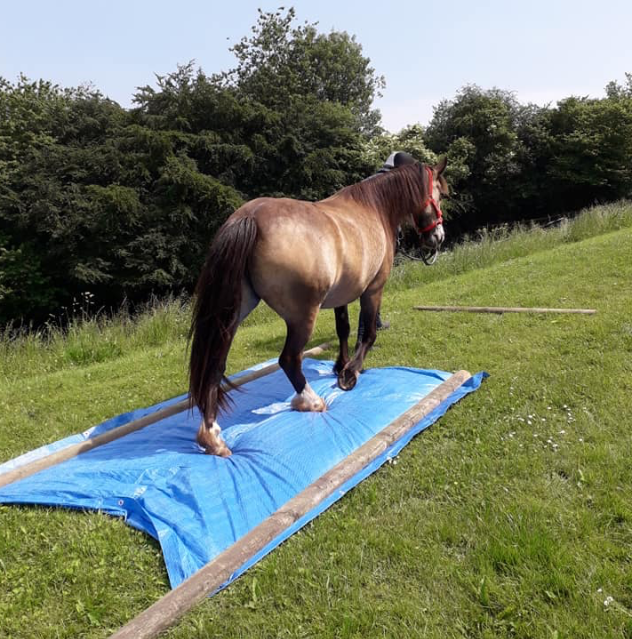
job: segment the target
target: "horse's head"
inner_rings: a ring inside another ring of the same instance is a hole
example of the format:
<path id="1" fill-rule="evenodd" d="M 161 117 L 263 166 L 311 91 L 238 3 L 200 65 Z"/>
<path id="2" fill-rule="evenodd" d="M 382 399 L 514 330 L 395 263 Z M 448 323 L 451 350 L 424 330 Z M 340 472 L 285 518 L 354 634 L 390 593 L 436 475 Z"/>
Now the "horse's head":
<path id="1" fill-rule="evenodd" d="M 433 263 L 438 251 L 445 238 L 445 232 L 443 226 L 443 216 L 440 206 L 441 198 L 448 195 L 448 186 L 443 174 L 447 165 L 447 157 L 444 157 L 436 166 L 421 165 L 422 179 L 426 181 L 425 186 L 426 198 L 421 204 L 419 212 L 413 216 L 413 222 L 419 236 L 422 250 L 427 256 L 427 262 Z"/>

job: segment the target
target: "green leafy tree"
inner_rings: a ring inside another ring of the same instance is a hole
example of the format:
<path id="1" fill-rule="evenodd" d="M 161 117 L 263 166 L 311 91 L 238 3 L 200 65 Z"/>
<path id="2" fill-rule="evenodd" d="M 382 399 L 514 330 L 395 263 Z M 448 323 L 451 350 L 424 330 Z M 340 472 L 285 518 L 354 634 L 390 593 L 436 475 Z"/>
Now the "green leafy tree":
<path id="1" fill-rule="evenodd" d="M 271 13 L 259 12 L 259 18 L 250 35 L 231 48 L 236 57 L 238 66 L 228 72 L 213 77 L 217 84 L 233 92 L 237 99 L 266 110 L 273 115 L 255 154 L 256 171 L 243 189 L 250 195 L 284 195 L 307 199 L 320 199 L 345 186 L 366 176 L 367 168 L 361 157 L 362 142 L 381 130 L 379 126 L 380 113 L 372 107 L 373 100 L 383 86 L 383 79 L 377 75 L 354 38 L 345 33 L 319 34 L 315 24 L 294 25 L 295 13 L 292 8 Z"/>
<path id="2" fill-rule="evenodd" d="M 62 90 L 46 83 L 30 83 L 23 78 L 15 86 L 4 82 L 0 96 L 7 117 L 0 126 L 0 224 L 3 230 L 0 260 L 0 321 L 19 320 L 43 321 L 50 314 L 57 316 L 85 291 L 91 291 L 98 306 L 117 306 L 125 297 L 132 303 L 151 295 L 192 289 L 211 233 L 243 201 L 237 191 L 214 177 L 201 173 L 192 154 L 200 145 L 200 138 L 180 131 L 158 131 L 138 113 L 129 113 L 91 89 Z"/>
<path id="3" fill-rule="evenodd" d="M 22 319 L 40 321 L 56 314 L 87 290 L 94 294 L 95 306 L 117 306 L 124 298 L 133 303 L 150 295 L 191 290 L 213 232 L 243 200 L 262 195 L 282 195 L 317 200 L 368 174 L 360 148 L 370 129 L 376 129 L 380 114 L 370 108 L 374 93 L 382 84 L 354 39 L 343 33 L 319 34 L 313 24 L 293 28 L 294 11 L 261 15 L 251 40 L 245 39 L 235 48 L 239 66 L 233 72 L 209 77 L 191 63 L 177 67 L 175 72 L 157 77 L 156 85 L 139 88 L 134 109 L 126 111 L 91 87 L 68 89 L 20 78 L 16 84 L 0 79 L 0 195 L 0 322 Z"/>
<path id="4" fill-rule="evenodd" d="M 541 107 L 519 104 L 512 94 L 500 90 L 484 91 L 474 86 L 464 87 L 454 100 L 441 102 L 425 135 L 429 146 L 436 152 L 449 152 L 453 187 L 465 213 L 458 219 L 457 232 L 470 231 L 485 224 L 538 218 L 575 211 L 590 204 L 631 196 L 632 190 L 632 133 L 630 116 L 632 104 L 632 76 L 626 73 L 626 85 L 611 82 L 606 89 L 606 99 L 569 98 L 558 103 L 556 107 Z"/>
<path id="5" fill-rule="evenodd" d="M 82 232 L 92 223 L 79 214 L 88 202 L 80 182 L 106 183 L 111 172 L 110 156 L 103 146 L 108 134 L 108 126 L 123 112 L 120 108 L 89 89 L 62 90 L 58 86 L 41 81 L 32 83 L 22 76 L 15 85 L 3 80 L 0 84 L 0 110 L 5 116 L 0 123 L 0 220 L 3 231 L 3 260 L 0 276 L 4 290 L 0 315 L 0 321 L 13 318 L 16 314 L 9 309 L 20 309 L 19 317 L 28 319 L 45 315 L 53 304 L 68 299 L 78 290 L 82 276 L 92 269 L 96 279 L 103 279 L 106 275 L 95 266 L 99 258 L 90 254 L 90 242 L 82 243 Z"/>
<path id="6" fill-rule="evenodd" d="M 474 85 L 463 87 L 453 101 L 444 100 L 436 107 L 432 121 L 426 131 L 426 140 L 429 147 L 437 153 L 448 153 L 454 173 L 452 182 L 455 192 L 460 195 L 461 208 L 469 212 L 471 222 L 479 225 L 481 219 L 497 222 L 512 219 L 523 195 L 521 180 L 525 148 L 518 133 L 519 123 L 525 111 L 511 93 L 497 89 L 485 91 Z M 468 228 L 468 219 L 460 221 Z"/>
<path id="7" fill-rule="evenodd" d="M 551 210 L 576 210 L 594 203 L 614 200 L 632 195 L 632 98 L 623 94 L 603 99 L 569 98 L 560 102 L 556 109 L 549 111 L 547 119 L 548 138 L 540 150 L 546 169 L 546 187 L 548 204 Z"/>
<path id="8" fill-rule="evenodd" d="M 396 134 L 383 132 L 363 142 L 362 147 L 362 160 L 372 172 L 377 171 L 392 152 L 397 151 L 403 151 L 409 153 L 416 159 L 425 163 L 432 164 L 437 161 L 438 156 L 426 146 L 423 128 L 418 124 L 406 126 Z"/>
<path id="9" fill-rule="evenodd" d="M 290 100 L 305 96 L 309 96 L 318 100 L 337 103 L 349 108 L 354 116 L 354 128 L 369 136 L 379 131 L 380 113 L 372 107 L 374 99 L 385 85 L 384 78 L 376 74 L 355 38 L 344 32 L 318 33 L 317 24 L 307 23 L 293 27 L 296 17 L 294 8 L 281 9 L 274 12 L 259 11 L 259 17 L 250 37 L 245 37 L 230 49 L 237 58 L 237 66 L 218 77 L 225 85 L 238 88 L 240 93 L 276 111 L 282 111 Z"/>
<path id="10" fill-rule="evenodd" d="M 632 99 L 632 73 L 625 73 L 626 80 L 623 86 L 616 81 L 611 81 L 606 87 L 606 96 L 611 100 L 619 100 Z"/>

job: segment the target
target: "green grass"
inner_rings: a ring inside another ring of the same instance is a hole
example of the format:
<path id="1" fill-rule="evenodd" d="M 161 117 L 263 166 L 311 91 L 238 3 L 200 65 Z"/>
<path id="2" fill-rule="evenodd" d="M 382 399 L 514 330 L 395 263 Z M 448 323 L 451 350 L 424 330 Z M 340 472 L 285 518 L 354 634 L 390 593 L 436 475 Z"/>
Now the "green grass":
<path id="1" fill-rule="evenodd" d="M 632 477 L 630 423 L 632 408 L 632 207 L 622 205 L 590 211 L 564 228 L 545 232 L 524 230 L 456 248 L 432 269 L 415 264 L 396 269 L 383 303 L 383 313 L 392 323 L 368 357 L 367 366 L 404 365 L 446 369 L 486 370 L 492 374 L 479 391 L 461 402 L 388 464 L 229 587 L 188 614 L 168 637 L 456 637 L 632 638 Z M 0 456 L 3 460 L 134 407 L 148 405 L 179 393 L 186 387 L 186 306 L 172 301 L 133 321 L 127 317 L 77 323 L 70 335 L 4 337 L 0 369 Z M 156 542 L 103 514 L 0 505 L 0 637 L 105 637 L 167 591 L 167 577 Z M 231 372 L 278 354 L 284 338 L 282 323 L 266 308 L 258 309 L 239 332 L 228 363 Z M 434 314 L 411 310 L 415 304 L 596 307 L 596 316 Z M 332 311 L 322 312 L 312 343 L 334 338 Z"/>

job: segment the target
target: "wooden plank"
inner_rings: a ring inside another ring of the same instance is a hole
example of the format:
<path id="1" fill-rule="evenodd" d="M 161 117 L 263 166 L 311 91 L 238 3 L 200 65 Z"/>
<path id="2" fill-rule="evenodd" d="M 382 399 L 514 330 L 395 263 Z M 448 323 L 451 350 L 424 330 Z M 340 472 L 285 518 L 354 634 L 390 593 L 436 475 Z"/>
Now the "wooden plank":
<path id="1" fill-rule="evenodd" d="M 115 440 L 166 418 L 190 409 L 190 402 L 188 398 L 148 415 L 76 444 L 70 446 L 0 475 L 0 488 L 4 486 L 32 475 L 40 471 Z M 238 387 L 277 371 L 280 367 L 277 362 L 255 371 L 248 373 L 233 381 L 233 385 Z M 304 352 L 304 356 L 313 356 L 321 354 L 330 348 L 330 343 L 324 343 Z"/>
<path id="2" fill-rule="evenodd" d="M 498 314 L 509 313 L 551 313 L 574 314 L 594 314 L 598 311 L 594 309 L 544 308 L 530 307 L 490 307 L 468 306 L 414 306 L 415 310 L 425 311 L 448 312 L 494 313 Z"/>
<path id="3" fill-rule="evenodd" d="M 466 371 L 458 371 L 361 447 L 305 489 L 238 541 L 181 584 L 144 611 L 113 635 L 111 639 L 151 639 L 169 628 L 185 613 L 221 586 L 250 558 L 262 550 L 282 532 L 332 494 L 404 435 L 445 400 L 472 376 Z"/>

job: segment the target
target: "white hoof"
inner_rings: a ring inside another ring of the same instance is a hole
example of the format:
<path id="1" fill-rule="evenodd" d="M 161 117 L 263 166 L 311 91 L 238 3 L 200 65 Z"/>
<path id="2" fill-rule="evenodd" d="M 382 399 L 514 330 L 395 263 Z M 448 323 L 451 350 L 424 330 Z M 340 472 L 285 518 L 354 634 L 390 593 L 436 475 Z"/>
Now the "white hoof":
<path id="1" fill-rule="evenodd" d="M 305 412 L 322 412 L 326 411 L 326 405 L 323 399 L 316 394 L 307 383 L 302 393 L 301 393 L 294 396 L 291 402 L 291 408 L 298 411 Z"/>
<path id="2" fill-rule="evenodd" d="M 231 455 L 231 452 L 220 435 L 221 429 L 218 423 L 214 421 L 211 427 L 208 429 L 203 421 L 198 431 L 197 440 L 198 444 L 204 448 L 206 454 L 214 455 L 223 457 L 227 457 Z"/>

